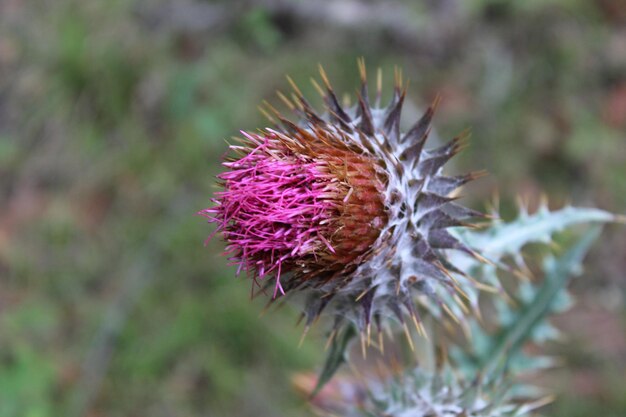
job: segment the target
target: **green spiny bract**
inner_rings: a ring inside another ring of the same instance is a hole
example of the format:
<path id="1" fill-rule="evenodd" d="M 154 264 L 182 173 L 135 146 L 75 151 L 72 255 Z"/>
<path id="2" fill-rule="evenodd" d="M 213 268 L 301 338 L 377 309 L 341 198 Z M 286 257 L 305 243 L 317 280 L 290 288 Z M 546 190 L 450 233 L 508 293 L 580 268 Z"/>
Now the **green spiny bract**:
<path id="1" fill-rule="evenodd" d="M 322 398 L 317 400 L 317 411 L 322 415 L 335 415 L 345 417 L 482 417 L 516 417 L 527 415 L 546 401 L 542 399 L 524 403 L 516 402 L 510 398 L 508 387 L 500 381 L 493 381 L 486 385 L 477 380 L 467 383 L 457 379 L 449 369 L 432 373 L 416 368 L 401 374 L 381 379 L 380 377 L 368 379 L 364 382 L 345 380 L 336 382 L 337 389 L 343 394 L 343 399 L 337 392 L 334 398 L 327 400 Z"/>

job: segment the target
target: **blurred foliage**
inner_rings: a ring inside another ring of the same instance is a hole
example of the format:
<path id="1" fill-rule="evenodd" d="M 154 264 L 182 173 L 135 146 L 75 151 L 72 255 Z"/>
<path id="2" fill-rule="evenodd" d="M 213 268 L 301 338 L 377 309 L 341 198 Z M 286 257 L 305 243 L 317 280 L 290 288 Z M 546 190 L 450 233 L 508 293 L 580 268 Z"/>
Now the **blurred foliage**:
<path id="1" fill-rule="evenodd" d="M 487 168 L 494 176 L 468 191 L 475 204 L 489 198 L 497 183 L 504 196 L 504 210 L 513 208 L 509 198 L 519 190 L 533 199 L 546 190 L 556 204 L 572 196 L 578 204 L 593 204 L 614 212 L 626 212 L 626 62 L 624 16 L 617 11 L 621 0 L 570 1 L 394 1 L 391 5 L 406 8 L 419 38 L 396 37 L 393 26 L 348 25 L 348 14 L 332 21 L 306 20 L 254 2 L 148 0 L 144 1 L 12 0 L 0 2 L 0 416 L 92 416 L 305 415 L 304 406 L 293 399 L 289 379 L 292 371 L 312 367 L 321 353 L 322 342 L 313 335 L 298 349 L 297 315 L 289 306 L 258 319 L 264 300 L 248 301 L 246 279 L 233 279 L 234 269 L 224 267 L 219 240 L 201 245 L 211 229 L 194 213 L 208 204 L 225 139 L 241 130 L 264 125 L 255 105 L 286 86 L 282 75 L 289 72 L 308 94 L 315 92 L 306 82 L 321 61 L 340 91 L 354 92 L 357 57 L 364 56 L 372 69 L 381 65 L 388 82 L 397 63 L 413 82 L 409 94 L 418 107 L 440 94 L 444 97 L 437 120 L 439 132 L 448 137 L 470 125 L 474 132 L 473 144 L 461 162 L 464 168 Z M 615 374 L 623 365 L 602 368 L 602 394 L 564 397 L 550 410 L 554 416 L 623 415 L 626 409 Z M 589 271 L 624 271 L 623 249 L 612 247 Z M 605 241 L 624 245 L 624 241 L 609 234 Z M 614 285 L 608 276 L 595 284 Z"/>

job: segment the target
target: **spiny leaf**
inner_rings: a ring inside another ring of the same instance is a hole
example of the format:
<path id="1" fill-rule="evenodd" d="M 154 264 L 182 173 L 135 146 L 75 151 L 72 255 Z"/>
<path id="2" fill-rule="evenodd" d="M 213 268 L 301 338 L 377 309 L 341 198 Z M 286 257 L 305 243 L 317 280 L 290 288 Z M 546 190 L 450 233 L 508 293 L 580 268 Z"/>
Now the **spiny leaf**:
<path id="1" fill-rule="evenodd" d="M 451 251 L 447 254 L 449 262 L 463 272 L 496 289 L 502 288 L 497 274 L 502 260 L 505 256 L 510 256 L 519 262 L 524 262 L 521 254 L 524 246 L 531 243 L 551 243 L 553 234 L 574 225 L 589 223 L 603 223 L 620 221 L 620 217 L 599 209 L 587 208 L 577 208 L 569 206 L 551 212 L 544 204 L 534 214 L 529 214 L 522 210 L 516 219 L 509 222 L 494 223 L 489 228 L 481 230 L 473 230 L 465 228 L 448 229 L 449 232 L 467 246 L 487 258 L 492 263 L 484 263 L 460 251 Z M 460 287 L 465 293 L 472 306 L 478 309 L 479 291 L 475 284 L 457 275 Z M 460 313 L 453 304 L 452 308 L 456 315 Z"/>
<path id="2" fill-rule="evenodd" d="M 480 366 L 487 375 L 499 364 L 504 356 L 512 356 L 519 350 L 550 312 L 553 303 L 557 297 L 564 289 L 572 276 L 580 273 L 581 262 L 592 244 L 598 236 L 600 231 L 600 227 L 595 227 L 584 235 L 579 242 L 558 259 L 549 256 L 544 263 L 544 268 L 546 275 L 535 296 L 530 302 L 523 305 L 515 321 L 510 325 L 504 328 L 493 338 L 490 349 L 479 360 Z"/>
<path id="3" fill-rule="evenodd" d="M 609 212 L 592 208 L 577 208 L 568 206 L 559 210 L 550 211 L 544 206 L 531 216 L 523 212 L 516 220 L 506 223 L 495 224 L 485 231 L 459 230 L 462 239 L 467 245 L 481 253 L 485 257 L 493 261 L 497 261 L 507 254 L 517 254 L 527 243 L 540 242 L 549 243 L 553 234 L 575 224 L 581 224 L 595 222 L 603 223 L 616 221 L 617 217 Z"/>

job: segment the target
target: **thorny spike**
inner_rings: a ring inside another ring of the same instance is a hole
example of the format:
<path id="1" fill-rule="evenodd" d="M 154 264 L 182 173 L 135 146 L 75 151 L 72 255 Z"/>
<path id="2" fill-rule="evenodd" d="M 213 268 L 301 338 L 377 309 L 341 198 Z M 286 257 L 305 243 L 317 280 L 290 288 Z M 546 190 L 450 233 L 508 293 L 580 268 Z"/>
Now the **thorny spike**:
<path id="1" fill-rule="evenodd" d="M 281 115 L 279 111 L 273 106 L 270 103 L 265 100 L 263 100 L 262 103 L 264 106 L 276 116 L 280 119 Z"/>
<path id="2" fill-rule="evenodd" d="M 313 78 L 312 81 L 315 87 L 323 98 L 325 102 L 328 109 L 331 113 L 336 119 L 338 121 L 345 123 L 349 123 L 351 119 L 339 103 L 337 98 L 324 70 L 320 65 L 319 67 L 322 80 L 326 88 L 326 93 L 324 93 L 322 89 Z M 344 129 L 348 127 L 348 125 L 344 125 Z"/>
<path id="3" fill-rule="evenodd" d="M 465 311 L 466 307 L 462 300 L 459 296 L 459 294 L 464 298 L 465 298 L 470 305 L 472 304 L 472 301 L 467 293 L 461 288 L 461 284 L 455 278 L 448 274 L 448 277 L 453 281 L 452 286 L 452 291 L 448 286 L 446 288 L 452 297 L 453 301 L 458 304 L 462 303 L 461 310 Z M 469 311 L 468 314 L 469 316 Z"/>
<path id="4" fill-rule="evenodd" d="M 441 303 L 441 305 L 443 309 L 450 317 L 450 318 L 458 324 L 461 325 L 461 321 L 460 320 L 451 310 L 446 303 Z"/>
<path id="5" fill-rule="evenodd" d="M 411 145 L 404 150 L 400 156 L 401 161 L 409 161 L 414 168 L 419 163 L 422 156 L 422 151 L 430 133 L 430 128 L 426 125 L 423 132 L 416 130 L 422 127 L 416 126 L 410 131 L 404 137 L 401 141 L 406 141 L 408 138 L 411 142 Z M 414 134 L 410 133 L 414 131 Z M 408 136 L 413 135 L 415 136 Z"/>
<path id="6" fill-rule="evenodd" d="M 430 128 L 427 128 L 421 136 L 416 140 L 411 140 L 412 144 L 408 147 L 400 154 L 399 159 L 402 161 L 407 161 L 411 163 L 411 167 L 416 167 L 422 155 L 422 151 L 425 143 L 428 137 L 430 132 Z M 406 140 L 407 136 L 405 134 L 405 138 L 401 140 Z"/>
<path id="7" fill-rule="evenodd" d="M 464 319 L 459 325 L 466 339 L 467 340 L 471 343 L 473 339 L 473 335 L 469 326 L 468 322 Z"/>
<path id="8" fill-rule="evenodd" d="M 491 293 L 500 293 L 500 289 L 484 283 L 482 283 L 469 275 L 464 275 L 464 277 L 470 281 L 473 285 L 473 286 L 479 290 L 480 290 Z"/>
<path id="9" fill-rule="evenodd" d="M 421 324 L 415 314 L 411 315 L 413 323 L 419 335 L 423 337 L 426 337 L 425 333 L 423 331 Z"/>
<path id="10" fill-rule="evenodd" d="M 277 123 L 276 119 L 275 119 L 261 106 L 257 106 L 258 109 L 267 120 L 274 125 L 278 124 Z"/>
<path id="11" fill-rule="evenodd" d="M 430 180 L 427 189 L 430 191 L 443 195 L 447 195 L 454 192 L 464 185 L 474 180 L 482 177 L 486 175 L 485 171 L 475 171 L 467 174 L 455 176 L 449 176 L 437 175 Z"/>
<path id="12" fill-rule="evenodd" d="M 464 298 L 469 302 L 471 303 L 471 300 L 469 296 L 461 287 L 458 281 L 446 270 L 446 274 L 454 283 L 453 285 L 456 292 L 457 293 L 453 294 L 453 298 L 456 297 L 459 301 L 458 295 L 460 295 Z M 462 306 L 463 310 L 465 306 Z M 467 314 L 469 315 L 469 311 Z"/>
<path id="13" fill-rule="evenodd" d="M 363 57 L 361 57 L 357 59 L 357 64 L 359 72 L 361 82 L 366 84 L 367 80 L 367 75 L 366 70 L 365 61 Z"/>
<path id="14" fill-rule="evenodd" d="M 380 67 L 377 70 L 376 95 L 375 105 L 377 108 L 381 106 L 380 105 L 382 94 L 382 70 Z"/>
<path id="15" fill-rule="evenodd" d="M 279 98 L 290 110 L 294 111 L 296 110 L 296 106 L 280 91 L 276 91 L 276 93 Z"/>
<path id="16" fill-rule="evenodd" d="M 429 150 L 428 152 L 431 157 L 448 156 L 454 156 L 463 149 L 467 145 L 467 141 L 469 137 L 469 133 L 464 131 L 461 135 L 457 136 L 447 143 L 435 149 Z"/>
<path id="17" fill-rule="evenodd" d="M 454 151 L 448 154 L 441 155 L 429 157 L 425 159 L 420 161 L 417 167 L 418 175 L 423 178 L 424 177 L 434 176 L 452 157 L 458 153 L 458 148 L 454 148 Z"/>
<path id="18" fill-rule="evenodd" d="M 362 357 L 366 360 L 367 356 L 366 350 L 367 352 L 366 345 L 365 336 L 361 331 L 360 336 L 360 340 Z"/>
<path id="19" fill-rule="evenodd" d="M 355 300 L 355 302 L 357 302 L 361 300 L 369 291 L 373 290 L 373 287 L 369 287 L 364 290 L 363 290 L 361 294 L 359 294 Z"/>
<path id="20" fill-rule="evenodd" d="M 294 87 L 294 91 L 292 94 L 293 100 L 296 104 L 300 110 L 304 112 L 308 121 L 312 122 L 316 124 L 324 123 L 323 119 L 318 116 L 309 103 L 304 97 L 300 91 L 290 78 L 288 78 L 292 84 L 292 87 Z"/>
<path id="21" fill-rule="evenodd" d="M 357 94 L 358 98 L 358 109 L 357 114 L 361 119 L 357 127 L 366 135 L 370 136 L 374 134 L 374 124 L 370 110 L 369 105 L 365 102 L 363 97 L 361 94 Z"/>
<path id="22" fill-rule="evenodd" d="M 330 83 L 327 75 L 322 65 L 320 64 L 318 64 L 318 69 L 323 82 L 327 90 L 332 90 L 332 87 Z"/>
<path id="23" fill-rule="evenodd" d="M 433 102 L 422 116 L 408 132 L 402 137 L 401 142 L 421 140 L 425 141 L 429 131 L 429 127 L 440 101 L 440 96 L 437 96 Z"/>
<path id="24" fill-rule="evenodd" d="M 403 330 L 412 352 L 415 352 L 415 348 L 409 329 L 406 322 L 402 323 Z"/>
<path id="25" fill-rule="evenodd" d="M 302 102 L 299 98 L 299 97 L 295 92 L 291 92 L 290 95 L 291 95 L 291 99 L 294 104 L 296 113 L 299 114 L 296 112 L 304 112 L 304 108 Z M 303 115 L 306 116 L 306 115 L 307 114 Z"/>
<path id="26" fill-rule="evenodd" d="M 298 348 L 301 348 L 302 345 L 306 336 L 307 335 L 310 328 L 310 326 L 308 325 L 306 325 L 300 339 L 298 344 Z"/>
<path id="27" fill-rule="evenodd" d="M 394 66 L 394 88 L 395 92 L 399 94 L 400 89 L 401 89 L 403 84 L 402 77 L 402 70 L 398 66 Z"/>
<path id="28" fill-rule="evenodd" d="M 470 315 L 471 313 L 467 306 L 465 304 L 459 297 L 456 293 L 452 297 L 457 304 L 462 310 L 465 315 Z M 460 291 L 468 301 L 470 301 L 468 296 L 464 292 Z"/>
<path id="29" fill-rule="evenodd" d="M 326 94 L 322 88 L 318 83 L 312 76 L 310 79 L 310 81 L 311 83 L 318 93 L 322 98 L 326 98 Z"/>
<path id="30" fill-rule="evenodd" d="M 411 301 L 406 300 L 405 305 L 406 306 L 410 316 L 416 329 L 416 330 L 420 336 L 427 338 L 427 336 L 425 332 L 418 313 L 411 302 Z"/>
<path id="31" fill-rule="evenodd" d="M 389 106 L 388 104 L 388 109 L 394 108 L 397 103 L 400 99 L 402 92 L 403 86 L 402 71 L 397 65 L 394 69 L 394 85 L 393 94 Z"/>
<path id="32" fill-rule="evenodd" d="M 457 199 L 456 197 L 452 197 L 442 196 L 434 193 L 422 192 L 414 203 L 414 212 L 422 214 L 422 215 L 434 210 L 438 209 L 453 201 Z"/>
<path id="33" fill-rule="evenodd" d="M 286 78 L 288 82 L 292 88 L 295 93 L 296 93 L 298 98 L 304 97 L 297 85 L 289 75 L 286 75 Z"/>
<path id="34" fill-rule="evenodd" d="M 359 58 L 357 62 L 359 69 L 361 84 L 361 88 L 360 92 L 362 99 L 369 109 L 369 98 L 367 82 L 367 77 L 364 58 Z"/>
<path id="35" fill-rule="evenodd" d="M 384 130 L 387 135 L 389 135 L 393 142 L 393 143 L 397 143 L 400 139 L 400 117 L 404 100 L 405 98 L 406 90 L 401 93 L 399 98 L 394 107 L 390 108 L 390 110 L 386 117 L 384 124 Z"/>
<path id="36" fill-rule="evenodd" d="M 328 111 L 330 116 L 333 120 L 335 122 L 339 123 L 343 129 L 347 132 L 352 132 L 354 131 L 351 125 L 349 124 L 351 121 L 350 117 L 344 112 L 342 117 L 340 115 L 329 108 L 327 109 Z M 339 107 L 337 108 L 342 112 L 344 111 Z M 341 118 L 345 118 L 345 121 Z"/>
<path id="37" fill-rule="evenodd" d="M 470 250 L 469 254 L 477 260 L 485 264 L 495 267 L 497 265 L 477 252 L 472 250 Z"/>

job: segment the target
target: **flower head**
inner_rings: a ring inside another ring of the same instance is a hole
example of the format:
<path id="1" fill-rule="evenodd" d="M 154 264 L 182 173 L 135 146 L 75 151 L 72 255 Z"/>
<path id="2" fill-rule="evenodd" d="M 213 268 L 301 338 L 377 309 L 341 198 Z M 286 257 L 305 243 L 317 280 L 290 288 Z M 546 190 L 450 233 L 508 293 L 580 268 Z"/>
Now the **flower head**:
<path id="1" fill-rule="evenodd" d="M 329 277 L 356 267 L 360 259 L 372 246 L 387 220 L 382 195 L 384 190 L 383 173 L 369 156 L 349 147 L 343 139 L 323 130 L 312 132 L 301 130 L 290 136 L 269 128 L 260 134 L 241 133 L 245 139 L 242 146 L 230 146 L 234 151 L 241 152 L 242 157 L 223 164 L 231 170 L 219 175 L 224 191 L 219 192 L 214 200 L 218 205 L 201 212 L 217 223 L 229 245 L 227 250 L 240 269 L 250 273 L 255 280 L 270 276 L 275 278 L 274 296 L 285 291 L 281 283 L 281 274 L 290 273 L 289 282 L 311 279 L 318 276 Z"/>
<path id="2" fill-rule="evenodd" d="M 481 214 L 455 203 L 451 193 L 477 175 L 446 176 L 442 172 L 443 165 L 462 148 L 464 134 L 439 148 L 425 149 L 436 101 L 407 133 L 401 133 L 399 125 L 405 93 L 401 75 L 397 71 L 393 97 L 387 106 L 380 106 L 381 83 L 379 78 L 376 100 L 370 105 L 364 63 L 360 61 L 362 87 L 355 107 L 340 105 L 324 71 L 319 68 L 325 89 L 316 85 L 326 104 L 325 114 L 318 114 L 293 83 L 294 99 L 281 98 L 300 117 L 297 123 L 291 122 L 268 104 L 266 114 L 274 126 L 255 133 L 242 132 L 241 144 L 230 146 L 233 156 L 223 163 L 228 170 L 218 176 L 224 189 L 216 194 L 213 206 L 200 212 L 218 227 L 227 243 L 226 252 L 240 271 L 246 271 L 261 288 L 271 286 L 274 299 L 280 294 L 301 294 L 305 295 L 304 312 L 307 326 L 326 310 L 335 317 L 335 330 L 348 320 L 367 334 L 373 321 L 380 327 L 382 319 L 391 316 L 404 323 L 407 313 L 421 330 L 414 297 L 433 312 L 449 311 L 448 300 L 459 302 L 457 282 L 451 273 L 459 272 L 447 261 L 446 250 L 459 250 L 478 257 L 445 229 L 467 225 L 466 220 Z"/>

